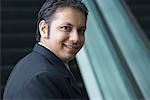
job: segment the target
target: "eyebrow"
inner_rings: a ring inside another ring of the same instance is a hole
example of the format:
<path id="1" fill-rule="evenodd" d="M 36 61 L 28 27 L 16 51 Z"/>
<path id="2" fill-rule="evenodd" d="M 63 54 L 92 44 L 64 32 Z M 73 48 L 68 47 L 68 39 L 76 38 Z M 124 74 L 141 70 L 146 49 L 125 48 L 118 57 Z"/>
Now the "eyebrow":
<path id="1" fill-rule="evenodd" d="M 61 24 L 63 25 L 66 24 L 64 25 L 74 26 L 72 24 L 68 22 L 65 22 Z"/>
<path id="2" fill-rule="evenodd" d="M 73 25 L 72 24 L 68 22 L 64 22 L 64 23 L 61 24 L 64 25 L 64 24 L 70 26 L 75 26 Z M 81 26 L 78 28 L 85 28 L 86 30 L 86 25 L 85 26 Z"/>

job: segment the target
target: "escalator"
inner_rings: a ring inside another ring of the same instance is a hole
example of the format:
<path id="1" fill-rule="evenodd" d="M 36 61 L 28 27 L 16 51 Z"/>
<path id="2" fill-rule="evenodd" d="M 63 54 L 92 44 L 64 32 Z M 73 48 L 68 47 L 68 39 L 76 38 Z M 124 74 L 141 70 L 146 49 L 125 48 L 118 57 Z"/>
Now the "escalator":
<path id="1" fill-rule="evenodd" d="M 149 75 L 150 68 L 149 67 L 149 51 L 143 42 L 138 33 L 135 27 L 135 24 L 132 24 L 128 13 L 124 11 L 120 0 L 85 0 L 90 11 L 87 28 L 86 39 L 85 47 L 81 51 L 77 57 L 77 61 L 73 62 L 73 69 L 78 76 L 77 62 L 79 64 L 79 68 L 87 90 L 89 98 L 92 100 L 99 100 L 103 99 L 107 100 L 112 99 L 116 100 L 125 99 L 139 99 L 137 98 L 147 99 L 149 98 L 150 88 L 149 86 L 150 82 L 147 75 Z M 1 7 L 0 11 L 2 16 L 1 17 L 1 65 L 0 69 L 1 73 L 1 97 L 3 92 L 7 79 L 12 69 L 18 60 L 24 56 L 31 51 L 35 43 L 36 17 L 39 9 L 44 0 L 1 0 Z M 150 0 L 124 0 L 127 6 L 135 21 L 143 32 L 138 32 L 144 35 L 148 39 L 147 43 L 149 44 L 150 38 Z M 82 87 L 84 85 L 78 84 Z"/>

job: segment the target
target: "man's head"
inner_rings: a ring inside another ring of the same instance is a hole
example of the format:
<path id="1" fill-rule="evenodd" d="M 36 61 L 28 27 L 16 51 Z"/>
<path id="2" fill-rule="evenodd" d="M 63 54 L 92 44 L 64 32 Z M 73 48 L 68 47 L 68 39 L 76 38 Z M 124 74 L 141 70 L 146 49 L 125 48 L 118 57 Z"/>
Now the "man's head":
<path id="1" fill-rule="evenodd" d="M 88 12 L 86 6 L 80 1 L 82 0 L 47 0 L 42 7 L 39 12 L 38 17 L 38 32 L 37 41 L 39 41 L 43 43 L 45 45 L 58 57 L 65 63 L 74 58 L 75 54 L 80 50 L 84 43 L 84 33 L 86 28 L 86 24 L 87 16 Z"/>

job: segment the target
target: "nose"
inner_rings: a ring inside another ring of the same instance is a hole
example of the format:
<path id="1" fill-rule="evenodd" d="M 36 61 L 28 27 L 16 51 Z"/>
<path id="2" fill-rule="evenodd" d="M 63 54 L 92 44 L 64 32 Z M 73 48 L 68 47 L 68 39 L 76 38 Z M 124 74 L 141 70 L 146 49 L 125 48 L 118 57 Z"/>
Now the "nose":
<path id="1" fill-rule="evenodd" d="M 75 30 L 71 32 L 69 40 L 75 43 L 77 43 L 78 42 L 80 38 L 78 33 L 77 30 Z"/>

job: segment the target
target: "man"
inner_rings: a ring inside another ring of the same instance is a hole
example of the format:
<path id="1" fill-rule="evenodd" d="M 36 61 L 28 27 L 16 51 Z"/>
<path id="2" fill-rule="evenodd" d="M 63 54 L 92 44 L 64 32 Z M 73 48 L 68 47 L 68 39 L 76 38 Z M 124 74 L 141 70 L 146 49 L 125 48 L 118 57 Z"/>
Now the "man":
<path id="1" fill-rule="evenodd" d="M 77 52 L 81 49 L 83 45 L 85 40 L 84 33 L 86 29 L 86 24 L 87 16 L 88 12 L 86 6 L 79 0 L 47 0 L 41 8 L 38 15 L 38 20 L 37 39 L 37 43 L 33 49 L 33 51 L 25 57 L 19 61 L 13 70 L 8 80 L 4 93 L 3 99 L 8 100 L 36 100 L 71 99 L 83 99 L 82 93 L 77 85 L 76 81 L 70 71 L 68 66 L 68 62 L 72 60 L 75 56 Z"/>

